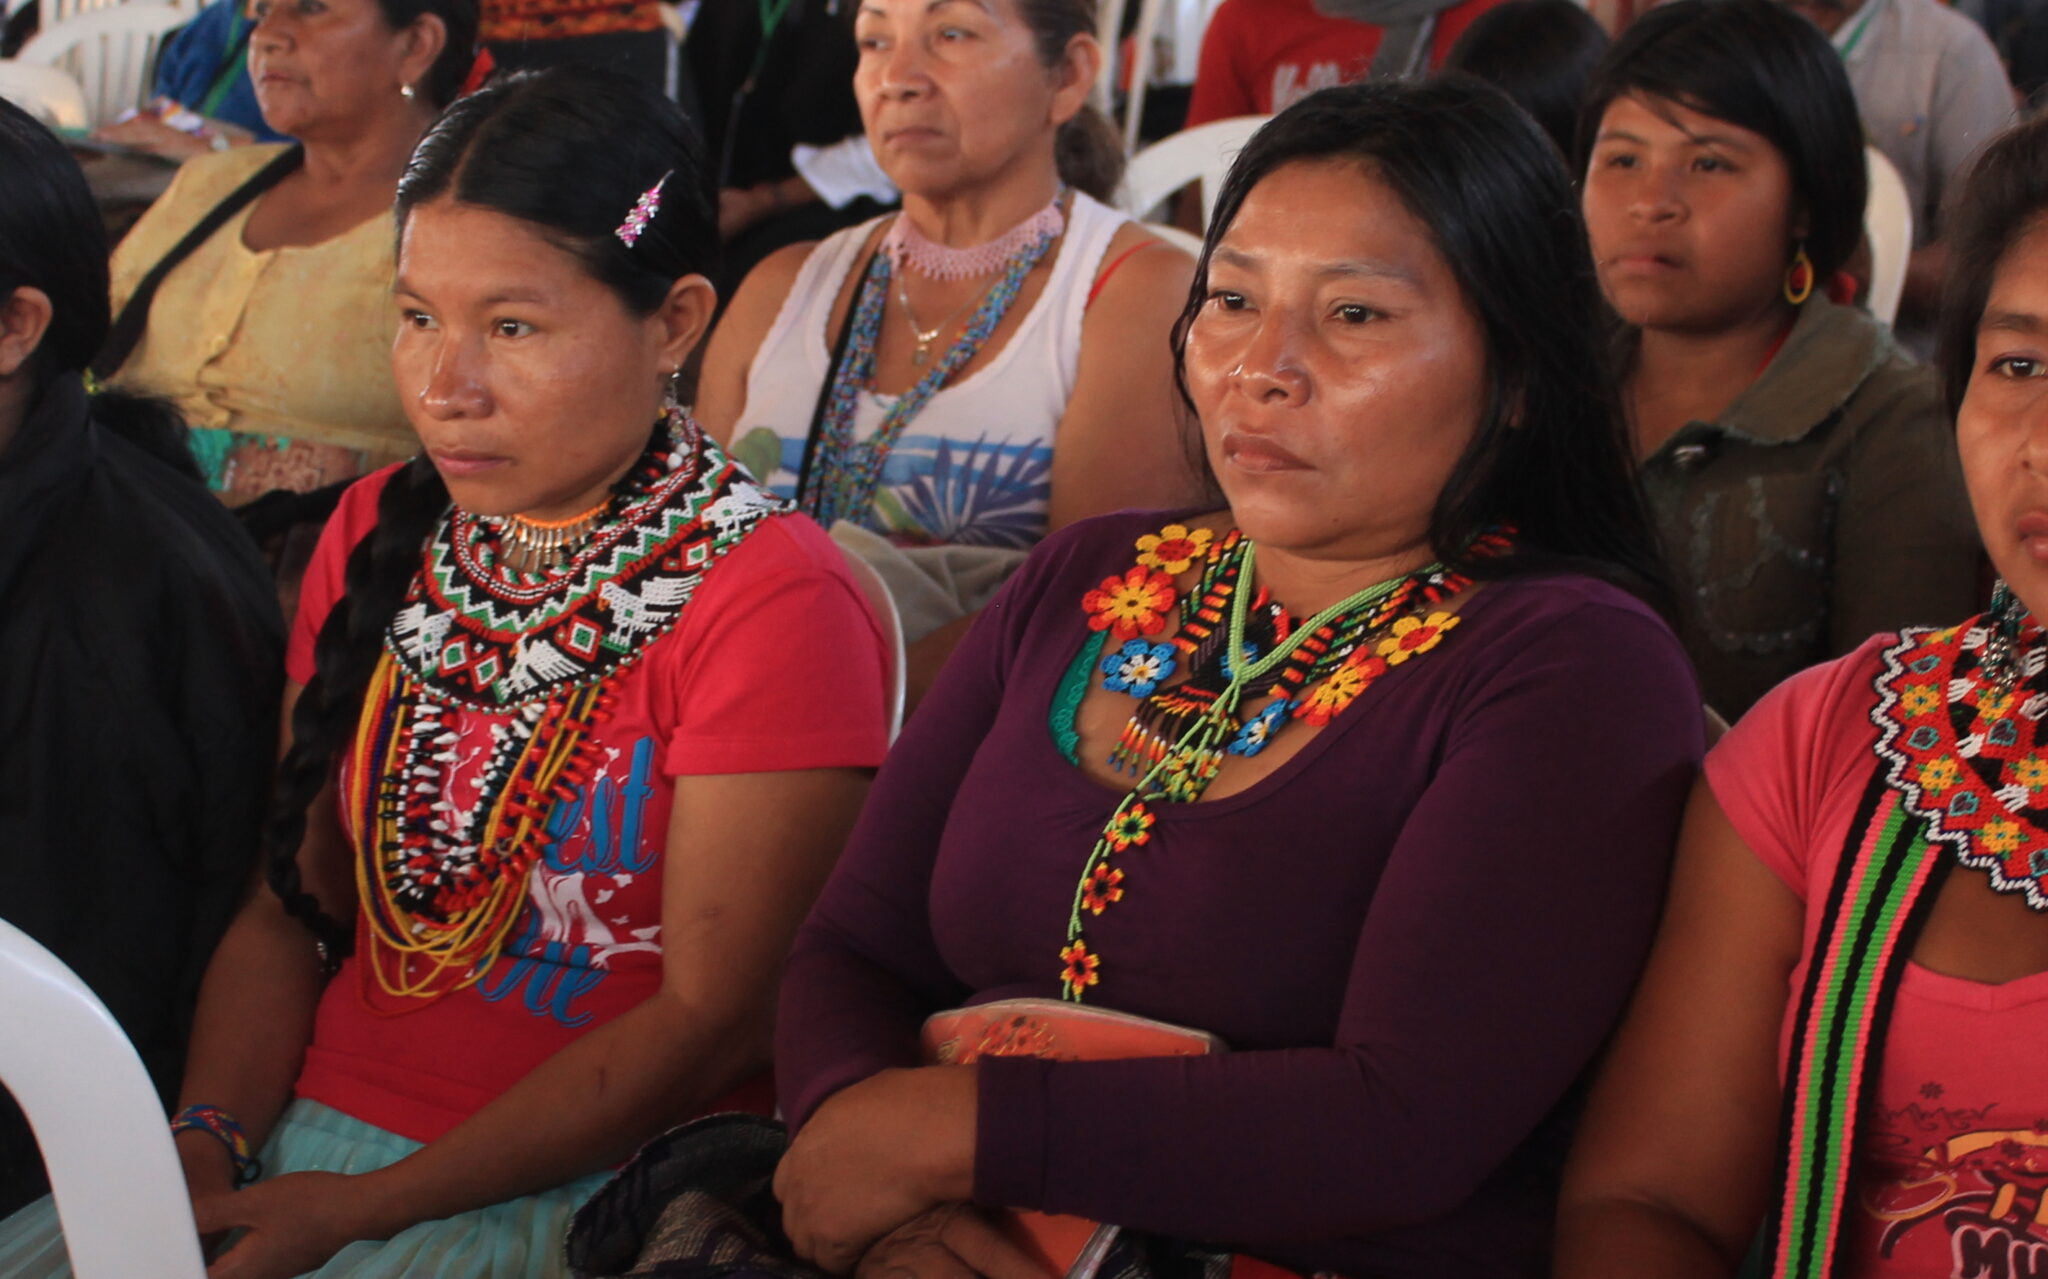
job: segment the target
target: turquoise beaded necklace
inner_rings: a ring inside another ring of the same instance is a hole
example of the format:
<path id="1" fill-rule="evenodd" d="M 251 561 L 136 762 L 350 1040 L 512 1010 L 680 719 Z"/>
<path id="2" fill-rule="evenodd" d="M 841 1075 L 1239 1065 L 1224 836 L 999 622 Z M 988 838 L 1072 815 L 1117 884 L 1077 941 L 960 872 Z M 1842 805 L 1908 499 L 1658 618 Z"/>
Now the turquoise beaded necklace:
<path id="1" fill-rule="evenodd" d="M 799 507 L 825 527 L 842 518 L 860 522 L 872 505 L 889 454 L 909 424 L 941 388 L 978 353 L 1014 303 L 1025 278 L 1049 250 L 1056 236 L 1046 233 L 1011 260 L 976 309 L 963 333 L 911 389 L 891 403 L 875 433 L 868 440 L 855 440 L 854 427 L 861 392 L 872 386 L 881 326 L 895 265 L 889 253 L 878 251 L 872 257 L 858 296 L 844 356 L 832 373 L 833 381 L 821 424 L 817 457 L 797 498 Z"/>

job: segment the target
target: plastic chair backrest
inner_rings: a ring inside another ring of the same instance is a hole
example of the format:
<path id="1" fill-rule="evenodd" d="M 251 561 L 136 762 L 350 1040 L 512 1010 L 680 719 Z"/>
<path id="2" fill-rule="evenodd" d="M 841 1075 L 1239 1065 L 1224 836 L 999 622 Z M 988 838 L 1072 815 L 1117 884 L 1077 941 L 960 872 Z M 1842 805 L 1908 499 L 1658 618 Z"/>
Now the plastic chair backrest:
<path id="1" fill-rule="evenodd" d="M 1868 306 L 1871 313 L 1888 324 L 1895 319 L 1913 246 L 1913 213 L 1907 188 L 1894 165 L 1874 146 L 1866 146 L 1868 192 L 1864 223 L 1870 250 L 1871 265 Z"/>
<path id="2" fill-rule="evenodd" d="M 1170 195 L 1191 181 L 1200 181 L 1204 227 L 1208 222 L 1225 174 L 1240 149 L 1269 117 L 1254 115 L 1219 120 L 1171 135 L 1134 155 L 1127 166 L 1117 206 L 1134 217 L 1144 218 Z"/>
<path id="3" fill-rule="evenodd" d="M 900 732 L 904 718 L 906 694 L 906 645 L 899 611 L 883 578 L 876 569 L 858 556 L 842 547 L 842 552 L 852 574 L 882 625 L 890 648 L 890 673 L 891 695 L 889 740 L 893 744 Z"/>
<path id="4" fill-rule="evenodd" d="M 1156 55 L 1157 35 L 1163 0 L 1140 0 L 1139 17 L 1133 34 L 1134 51 L 1122 133 L 1125 154 L 1130 155 L 1137 151 L 1143 107 Z"/>
<path id="5" fill-rule="evenodd" d="M 156 0 L 129 0 L 109 7 L 93 9 L 44 28 L 19 51 L 18 60 L 26 64 L 58 67 L 74 75 L 84 92 L 93 126 L 108 123 L 123 110 L 141 106 L 149 97 L 158 50 L 166 34 L 190 20 L 190 13 Z"/>
<path id="6" fill-rule="evenodd" d="M 1099 0 L 1097 7 L 1097 38 L 1103 52 L 1103 59 L 1091 95 L 1091 102 L 1107 115 L 1112 111 L 1119 58 L 1118 47 L 1126 0 Z"/>
<path id="7" fill-rule="evenodd" d="M 65 964 L 15 926 L 0 920 L 0 1023 L 14 1029 L 0 1036 L 0 1079 L 24 1112 L 40 1145 L 76 1279 L 201 1279 L 204 1269 L 180 1166 L 158 1096 L 136 1051 L 104 1005 Z"/>
<path id="8" fill-rule="evenodd" d="M 1203 245 L 1202 238 L 1176 226 L 1150 222 L 1142 223 L 1146 230 L 1168 244 L 1181 249 L 1193 257 L 1199 258 Z"/>
<path id="9" fill-rule="evenodd" d="M 26 64 L 13 60 L 0 61 L 0 96 L 36 116 L 52 128 L 83 130 L 91 125 L 85 93 L 73 77 L 59 68 Z"/>

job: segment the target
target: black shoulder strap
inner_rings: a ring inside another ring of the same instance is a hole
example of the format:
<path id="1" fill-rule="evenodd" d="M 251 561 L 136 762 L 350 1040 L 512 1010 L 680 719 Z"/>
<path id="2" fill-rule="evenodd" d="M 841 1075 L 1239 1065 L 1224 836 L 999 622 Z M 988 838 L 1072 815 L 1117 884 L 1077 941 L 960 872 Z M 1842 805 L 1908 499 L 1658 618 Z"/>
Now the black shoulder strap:
<path id="1" fill-rule="evenodd" d="M 153 298 L 166 277 L 233 216 L 302 165 L 304 156 L 302 147 L 294 145 L 276 157 L 208 212 L 141 280 L 110 328 L 108 340 L 90 369 L 95 378 L 105 380 L 118 371 L 145 331 Z"/>
<path id="2" fill-rule="evenodd" d="M 847 346 L 873 261 L 871 257 L 850 297 L 829 356 L 824 378 L 818 393 L 808 427 L 795 493 L 800 508 L 815 514 L 816 506 L 809 491 L 815 456 L 819 446 L 824 418 Z"/>

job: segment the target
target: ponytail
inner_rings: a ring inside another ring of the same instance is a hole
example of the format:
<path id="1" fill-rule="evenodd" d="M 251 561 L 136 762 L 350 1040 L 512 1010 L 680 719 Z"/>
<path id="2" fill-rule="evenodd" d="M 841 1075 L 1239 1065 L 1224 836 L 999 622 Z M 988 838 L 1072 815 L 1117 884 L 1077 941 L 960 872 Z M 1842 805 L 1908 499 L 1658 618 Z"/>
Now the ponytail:
<path id="1" fill-rule="evenodd" d="M 417 457 L 389 478 L 379 497 L 376 524 L 348 555 L 344 590 L 322 625 L 315 646 L 315 673 L 303 689 L 291 717 L 291 743 L 280 766 L 270 812 L 261 834 L 265 879 L 286 910 L 312 932 L 330 969 L 353 950 L 353 928 L 325 912 L 316 896 L 305 889 L 298 859 L 311 803 L 332 778 L 335 755 L 355 736 L 369 683 L 383 648 L 384 634 L 421 566 L 422 548 L 451 501 L 444 482 L 425 457 Z"/>
<path id="2" fill-rule="evenodd" d="M 204 483 L 204 476 L 191 451 L 187 424 L 179 410 L 166 399 L 103 389 L 92 394 L 89 401 L 91 418 L 103 428 L 126 440 L 193 481 Z"/>
<path id="3" fill-rule="evenodd" d="M 1114 127 L 1097 107 L 1087 103 L 1079 113 L 1060 126 L 1055 139 L 1055 156 L 1061 181 L 1105 203 L 1112 202 L 1126 165 L 1122 142 Z"/>

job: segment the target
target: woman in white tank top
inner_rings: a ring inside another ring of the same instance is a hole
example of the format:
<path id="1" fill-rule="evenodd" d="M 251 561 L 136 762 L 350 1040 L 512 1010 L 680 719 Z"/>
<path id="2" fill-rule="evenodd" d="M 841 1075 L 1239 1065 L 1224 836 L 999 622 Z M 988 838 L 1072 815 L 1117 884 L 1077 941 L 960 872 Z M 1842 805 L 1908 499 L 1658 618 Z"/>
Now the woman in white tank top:
<path id="1" fill-rule="evenodd" d="M 1120 175 L 1121 151 L 1105 120 L 1085 103 L 1101 59 L 1090 0 L 863 0 L 855 25 L 861 53 L 854 85 L 877 159 L 904 193 L 904 211 L 770 257 L 744 281 L 708 347 L 695 408 L 700 421 L 770 486 L 798 501 L 883 572 L 905 617 L 911 697 L 921 692 L 971 618 L 1028 548 L 1054 528 L 1109 510 L 1191 504 L 1199 489 L 1180 442 L 1170 358 L 1170 328 L 1187 301 L 1190 258 L 1102 203 Z"/>

